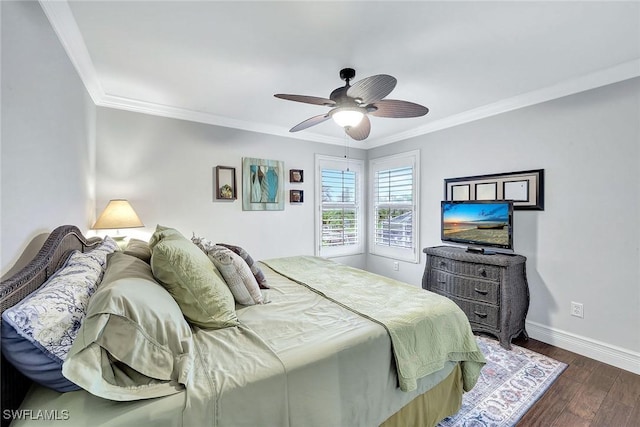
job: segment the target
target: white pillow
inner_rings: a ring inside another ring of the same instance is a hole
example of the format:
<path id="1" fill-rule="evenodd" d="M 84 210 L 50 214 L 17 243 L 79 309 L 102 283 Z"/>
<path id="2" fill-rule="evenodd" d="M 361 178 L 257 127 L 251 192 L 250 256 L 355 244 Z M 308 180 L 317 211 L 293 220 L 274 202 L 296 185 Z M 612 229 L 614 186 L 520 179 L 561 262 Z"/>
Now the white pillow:
<path id="1" fill-rule="evenodd" d="M 259 285 L 247 263 L 237 254 L 231 250 L 225 247 L 217 245 L 211 245 L 204 251 L 222 275 L 233 295 L 236 302 L 242 305 L 251 305 L 264 303 L 264 299 L 260 289 Z"/>

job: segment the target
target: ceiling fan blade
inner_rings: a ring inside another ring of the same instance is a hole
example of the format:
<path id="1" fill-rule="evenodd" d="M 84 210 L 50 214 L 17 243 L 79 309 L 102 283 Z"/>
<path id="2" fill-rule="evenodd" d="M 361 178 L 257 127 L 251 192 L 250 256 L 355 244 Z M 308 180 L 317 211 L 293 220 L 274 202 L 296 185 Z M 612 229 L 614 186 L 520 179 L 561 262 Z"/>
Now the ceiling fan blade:
<path id="1" fill-rule="evenodd" d="M 318 105 L 322 105 L 332 107 L 336 105 L 335 101 L 325 98 L 310 96 L 302 95 L 280 94 L 275 94 L 274 96 L 281 99 L 288 100 L 310 104 Z"/>
<path id="2" fill-rule="evenodd" d="M 392 92 L 396 85 L 397 81 L 394 77 L 387 75 L 375 75 L 361 80 L 352 85 L 347 91 L 347 95 L 352 98 L 358 98 L 362 100 L 362 104 L 369 104 L 378 101 L 382 99 Z"/>
<path id="3" fill-rule="evenodd" d="M 369 113 L 369 114 L 377 117 L 402 118 L 419 117 L 425 115 L 429 112 L 428 108 L 418 104 L 406 101 L 398 100 L 381 100 L 371 104 L 378 109 Z"/>
<path id="4" fill-rule="evenodd" d="M 360 141 L 365 139 L 369 136 L 371 128 L 371 124 L 369 118 L 365 114 L 361 121 L 357 126 L 353 127 L 346 127 L 345 131 L 352 139 Z"/>
<path id="5" fill-rule="evenodd" d="M 325 121 L 331 118 L 329 114 L 320 115 L 314 116 L 302 122 L 290 129 L 290 132 L 295 132 L 306 129 L 312 126 L 316 125 Z"/>

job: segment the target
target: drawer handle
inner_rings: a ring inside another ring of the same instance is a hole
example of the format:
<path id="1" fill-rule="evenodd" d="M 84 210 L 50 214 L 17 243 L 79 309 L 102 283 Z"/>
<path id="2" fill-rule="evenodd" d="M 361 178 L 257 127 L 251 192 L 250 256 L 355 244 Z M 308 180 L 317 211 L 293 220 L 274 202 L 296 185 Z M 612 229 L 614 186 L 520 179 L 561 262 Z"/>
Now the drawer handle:
<path id="1" fill-rule="evenodd" d="M 488 316 L 487 313 L 480 313 L 476 311 L 474 311 L 474 314 L 482 318 L 486 318 Z"/>
<path id="2" fill-rule="evenodd" d="M 482 276 L 486 276 L 487 274 L 486 270 L 483 268 L 481 268 L 480 267 L 479 272 Z"/>
<path id="3" fill-rule="evenodd" d="M 490 292 L 487 290 L 483 290 L 476 288 L 474 288 L 474 291 L 478 293 L 484 295 L 486 295 Z"/>
<path id="4" fill-rule="evenodd" d="M 446 266 L 446 262 L 442 261 L 440 261 L 439 265 L 442 267 Z"/>

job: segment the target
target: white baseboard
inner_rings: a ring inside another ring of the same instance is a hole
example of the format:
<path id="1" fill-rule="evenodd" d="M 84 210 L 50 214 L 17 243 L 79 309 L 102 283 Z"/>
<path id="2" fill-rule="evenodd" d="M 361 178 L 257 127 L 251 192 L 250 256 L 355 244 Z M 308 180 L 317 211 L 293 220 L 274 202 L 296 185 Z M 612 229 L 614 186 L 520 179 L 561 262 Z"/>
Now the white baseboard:
<path id="1" fill-rule="evenodd" d="M 529 335 L 532 338 L 555 346 L 599 361 L 632 372 L 636 374 L 640 374 L 640 353 L 636 352 L 620 347 L 608 344 L 582 336 L 577 335 L 534 322 L 526 321 L 526 328 Z"/>

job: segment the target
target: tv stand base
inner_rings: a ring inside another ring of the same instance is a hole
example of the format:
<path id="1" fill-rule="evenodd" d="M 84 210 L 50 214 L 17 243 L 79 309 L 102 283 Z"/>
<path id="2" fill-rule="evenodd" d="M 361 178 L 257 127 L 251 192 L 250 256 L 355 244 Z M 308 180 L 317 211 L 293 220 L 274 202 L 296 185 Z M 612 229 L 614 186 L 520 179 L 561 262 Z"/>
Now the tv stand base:
<path id="1" fill-rule="evenodd" d="M 483 248 L 471 247 L 467 247 L 466 252 L 472 253 L 476 253 L 488 255 L 493 255 L 497 253 L 496 251 L 490 250 Z"/>

